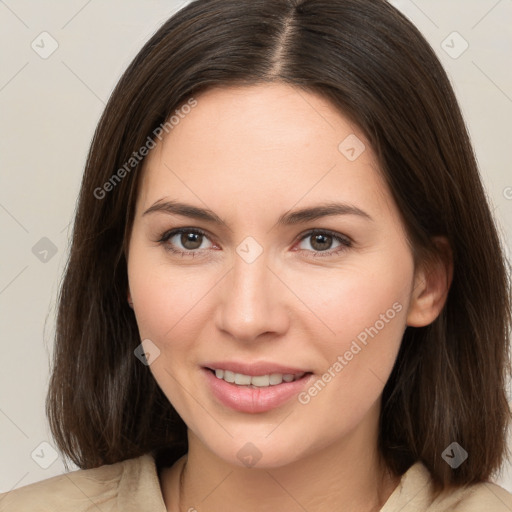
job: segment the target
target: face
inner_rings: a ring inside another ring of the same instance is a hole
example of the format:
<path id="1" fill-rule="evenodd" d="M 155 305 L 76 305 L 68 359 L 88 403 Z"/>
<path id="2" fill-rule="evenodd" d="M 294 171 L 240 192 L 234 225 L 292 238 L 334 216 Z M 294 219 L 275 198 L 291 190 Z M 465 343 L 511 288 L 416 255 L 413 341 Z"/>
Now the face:
<path id="1" fill-rule="evenodd" d="M 150 371 L 193 435 L 207 450 L 227 461 L 241 466 L 245 452 L 261 459 L 259 466 L 280 466 L 343 442 L 371 420 L 375 424 L 382 390 L 394 363 L 407 322 L 415 280 L 413 259 L 396 205 L 380 174 L 374 154 L 360 130 L 321 96 L 276 84 L 212 89 L 196 97 L 197 104 L 148 155 L 140 185 L 128 257 L 129 292 L 142 340 L 150 358 Z M 310 215 L 293 213 L 335 204 L 339 206 Z M 193 209 L 207 209 L 209 217 Z M 194 207 L 177 209 L 177 203 Z"/>

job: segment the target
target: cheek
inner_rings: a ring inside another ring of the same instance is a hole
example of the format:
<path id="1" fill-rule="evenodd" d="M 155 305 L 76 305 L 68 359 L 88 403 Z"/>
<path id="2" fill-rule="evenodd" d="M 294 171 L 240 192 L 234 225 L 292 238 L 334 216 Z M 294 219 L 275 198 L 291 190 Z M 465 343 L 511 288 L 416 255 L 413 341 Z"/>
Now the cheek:
<path id="1" fill-rule="evenodd" d="M 165 344 L 167 340 L 175 338 L 177 333 L 186 329 L 189 334 L 195 324 L 194 319 L 199 310 L 198 306 L 205 293 L 206 280 L 190 275 L 174 271 L 164 266 L 152 269 L 139 278 L 131 279 L 130 284 L 133 301 L 136 306 L 135 312 L 139 329 L 141 335 L 155 340 L 159 344 Z"/>
<path id="2" fill-rule="evenodd" d="M 200 276 L 182 268 L 172 268 L 161 259 L 153 261 L 145 254 L 138 258 L 135 250 L 129 271 L 131 295 L 134 303 L 136 319 L 141 340 L 149 339 L 158 347 L 159 353 L 149 368 L 159 386 L 173 405 L 186 420 L 188 425 L 194 425 L 193 405 L 187 390 L 196 396 L 197 392 L 189 382 L 188 370 L 197 363 L 194 359 L 195 347 L 201 337 L 201 330 L 205 320 L 200 318 L 201 310 L 201 300 L 205 295 L 208 282 L 205 275 Z"/>
<path id="3" fill-rule="evenodd" d="M 293 291 L 308 310 L 298 322 L 305 321 L 318 324 L 315 329 L 326 343 L 318 343 L 319 348 L 325 346 L 337 351 L 347 349 L 351 340 L 359 336 L 360 341 L 364 343 L 366 337 L 371 335 L 367 332 L 384 331 L 397 333 L 402 330 L 402 325 L 405 321 L 404 316 L 399 313 L 408 309 L 408 292 L 412 278 L 409 273 L 396 270 L 397 265 L 380 261 L 374 264 L 367 258 L 361 265 L 347 265 L 342 269 L 331 269 L 315 273 L 303 273 L 290 278 L 290 282 L 294 282 Z"/>
<path id="4" fill-rule="evenodd" d="M 187 424 L 196 430 L 200 430 L 195 421 L 200 415 L 194 408 L 195 402 L 189 396 L 198 396 L 198 391 L 190 381 L 190 370 L 194 363 L 195 346 L 201 338 L 200 330 L 204 325 L 204 320 L 198 317 L 204 310 L 205 302 L 201 302 L 209 288 L 216 283 L 212 279 L 212 271 L 199 273 L 183 265 L 171 264 L 164 249 L 152 246 L 135 236 L 130 247 L 128 266 L 129 287 L 134 306 L 134 311 L 141 340 L 150 339 L 160 351 L 148 368 L 158 385 Z"/>
<path id="5" fill-rule="evenodd" d="M 324 366 L 317 369 L 323 379 L 304 399 L 304 403 L 310 399 L 324 405 L 333 400 L 362 412 L 378 397 L 388 378 L 396 359 L 406 325 L 406 314 L 409 303 L 409 290 L 413 275 L 413 264 L 407 252 L 400 254 L 382 251 L 364 259 L 364 264 L 347 265 L 341 270 L 319 274 L 314 278 L 295 279 L 295 291 L 315 315 L 306 315 L 318 326 L 312 332 L 319 333 L 312 342 Z M 318 400 L 314 397 L 321 394 L 325 397 Z M 331 389 L 324 394 L 325 387 Z M 402 262 L 397 266 L 396 261 Z"/>
<path id="6" fill-rule="evenodd" d="M 171 264 L 167 261 L 164 249 L 157 249 L 135 244 L 131 250 L 128 268 L 130 291 L 134 305 L 134 310 L 141 339 L 151 339 L 165 356 L 182 352 L 181 357 L 188 357 L 193 344 L 200 339 L 200 331 L 204 323 L 205 314 L 204 309 L 208 301 L 208 293 L 216 284 L 218 277 L 212 270 L 195 268 Z M 173 364 L 174 358 L 169 357 L 169 364 Z"/>

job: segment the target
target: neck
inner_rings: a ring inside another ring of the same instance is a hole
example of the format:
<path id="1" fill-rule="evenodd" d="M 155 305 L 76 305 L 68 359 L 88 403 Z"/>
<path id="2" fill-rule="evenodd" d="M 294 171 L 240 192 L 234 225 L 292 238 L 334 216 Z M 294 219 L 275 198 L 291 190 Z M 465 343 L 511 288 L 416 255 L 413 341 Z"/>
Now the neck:
<path id="1" fill-rule="evenodd" d="M 189 431 L 189 453 L 162 474 L 162 488 L 165 502 L 168 510 L 212 512 L 220 510 L 231 512 L 242 510 L 249 512 L 274 509 L 297 511 L 321 512 L 335 510 L 343 512 L 376 512 L 382 507 L 398 484 L 399 479 L 391 475 L 378 454 L 376 422 L 368 422 L 358 426 L 355 430 L 336 443 L 326 446 L 283 466 L 266 468 L 246 468 L 226 462 L 206 447 L 194 434 Z M 369 437 L 369 428 L 374 435 Z M 370 437 L 375 442 L 367 442 Z"/>

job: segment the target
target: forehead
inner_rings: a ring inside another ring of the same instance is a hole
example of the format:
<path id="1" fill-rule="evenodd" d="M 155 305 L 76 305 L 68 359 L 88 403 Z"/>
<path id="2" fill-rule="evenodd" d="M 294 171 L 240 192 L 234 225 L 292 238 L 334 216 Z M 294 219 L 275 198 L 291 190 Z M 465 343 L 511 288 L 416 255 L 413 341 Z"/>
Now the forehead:
<path id="1" fill-rule="evenodd" d="M 297 145 L 304 149 L 314 144 L 322 151 L 337 152 L 339 134 L 357 134 L 360 139 L 364 138 L 357 126 L 353 124 L 327 99 L 315 92 L 305 91 L 289 85 L 280 83 L 249 86 L 234 86 L 210 89 L 196 97 L 197 105 L 172 131 L 171 137 L 177 144 L 183 136 L 203 147 L 213 149 L 218 142 L 251 156 L 253 148 L 260 152 L 291 150 Z"/>
<path id="2" fill-rule="evenodd" d="M 290 208 L 298 202 L 339 199 L 387 204 L 389 199 L 372 150 L 360 129 L 321 95 L 305 91 L 283 84 L 266 84 L 253 86 L 214 88 L 196 96 L 197 105 L 180 116 L 180 120 L 163 140 L 146 158 L 140 193 L 141 204 L 146 207 L 165 196 L 196 200 L 206 197 L 211 208 L 216 205 L 224 211 L 235 201 L 270 205 L 274 200 Z"/>

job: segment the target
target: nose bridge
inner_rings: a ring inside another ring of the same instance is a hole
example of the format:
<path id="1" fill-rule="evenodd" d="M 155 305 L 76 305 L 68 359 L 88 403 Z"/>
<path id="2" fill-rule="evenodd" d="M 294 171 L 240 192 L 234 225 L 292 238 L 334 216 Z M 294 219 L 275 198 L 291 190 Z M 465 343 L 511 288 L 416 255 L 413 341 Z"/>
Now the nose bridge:
<path id="1" fill-rule="evenodd" d="M 228 331 L 236 338 L 242 340 L 252 340 L 262 333 L 269 332 L 277 332 L 283 329 L 286 323 L 286 317 L 283 309 L 280 305 L 281 296 L 278 289 L 277 279 L 269 268 L 269 260 L 268 255 L 265 251 L 261 250 L 256 253 L 257 248 L 248 241 L 247 245 L 240 243 L 233 261 L 233 267 L 225 284 L 223 296 L 220 306 L 220 326 L 224 331 Z"/>

